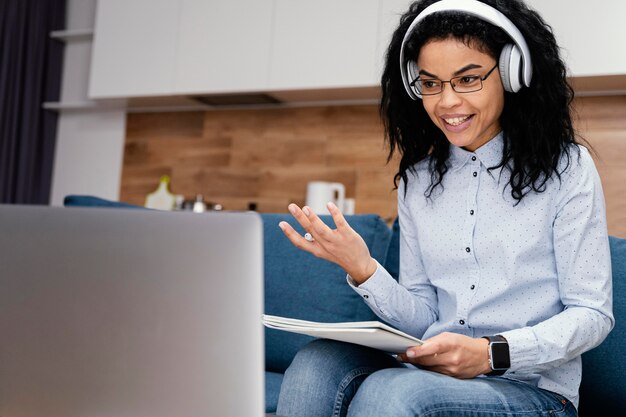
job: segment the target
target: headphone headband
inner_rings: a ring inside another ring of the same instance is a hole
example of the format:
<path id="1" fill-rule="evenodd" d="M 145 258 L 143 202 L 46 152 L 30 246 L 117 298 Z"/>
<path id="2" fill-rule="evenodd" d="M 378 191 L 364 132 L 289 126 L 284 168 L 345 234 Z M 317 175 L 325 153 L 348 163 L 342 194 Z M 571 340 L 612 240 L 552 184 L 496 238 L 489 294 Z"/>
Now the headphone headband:
<path id="1" fill-rule="evenodd" d="M 532 77 L 532 67 L 530 51 L 526 42 L 522 34 L 519 30 L 506 16 L 496 9 L 488 5 L 477 0 L 441 0 L 425 8 L 413 21 L 406 32 L 401 45 L 400 56 L 400 66 L 402 78 L 405 88 L 411 97 L 415 99 L 418 98 L 413 92 L 409 84 L 413 80 L 408 80 L 409 76 L 404 56 L 405 45 L 415 29 L 418 25 L 425 17 L 438 12 L 445 11 L 459 11 L 478 18 L 494 25 L 500 28 L 508 34 L 521 53 L 521 80 L 525 86 L 529 87 Z"/>

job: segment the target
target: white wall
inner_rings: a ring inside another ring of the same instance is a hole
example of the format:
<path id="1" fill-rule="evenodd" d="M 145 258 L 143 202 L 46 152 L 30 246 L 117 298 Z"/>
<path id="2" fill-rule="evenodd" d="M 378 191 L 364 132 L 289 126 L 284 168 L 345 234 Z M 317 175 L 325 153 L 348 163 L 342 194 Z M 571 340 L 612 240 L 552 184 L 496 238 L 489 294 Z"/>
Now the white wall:
<path id="1" fill-rule="evenodd" d="M 69 194 L 87 194 L 115 200 L 119 199 L 119 194 L 125 134 L 125 121 L 126 115 L 124 110 L 112 110 L 108 111 L 63 111 L 59 120 L 51 201 L 51 205 L 62 205 L 64 197 Z"/>
<path id="2" fill-rule="evenodd" d="M 57 138 L 50 204 L 55 205 L 62 205 L 63 199 L 67 194 L 88 194 L 115 200 L 119 199 L 125 132 L 125 109 L 121 108 L 114 110 L 96 107 L 92 109 L 73 109 L 60 110 L 57 132 Z M 64 64 L 61 97 L 61 103 L 86 103 L 91 53 L 91 39 L 86 39 L 68 40 L 65 46 Z M 83 29 L 92 28 L 95 20 L 96 0 L 68 0 L 66 29 Z"/>

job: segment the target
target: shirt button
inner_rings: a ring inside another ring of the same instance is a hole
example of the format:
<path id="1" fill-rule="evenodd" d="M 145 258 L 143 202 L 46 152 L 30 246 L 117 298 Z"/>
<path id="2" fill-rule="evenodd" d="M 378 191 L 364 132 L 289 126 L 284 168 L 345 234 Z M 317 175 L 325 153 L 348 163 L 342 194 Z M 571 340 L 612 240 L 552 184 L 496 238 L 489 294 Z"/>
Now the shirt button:
<path id="1" fill-rule="evenodd" d="M 471 285 L 470 289 L 473 290 L 475 289 L 475 285 Z"/>
<path id="2" fill-rule="evenodd" d="M 468 247 L 465 248 L 465 249 L 467 253 L 470 253 L 471 249 Z"/>
<path id="3" fill-rule="evenodd" d="M 473 172 L 473 176 L 476 177 L 477 177 L 477 172 Z"/>
<path id="4" fill-rule="evenodd" d="M 474 215 L 474 210 L 470 210 L 469 214 L 470 212 L 470 215 Z"/>
<path id="5" fill-rule="evenodd" d="M 472 158 L 472 161 L 476 161 L 477 157 L 476 159 L 476 156 L 472 156 L 471 160 Z"/>
<path id="6" fill-rule="evenodd" d="M 463 320 L 459 320 L 459 324 L 462 325 L 466 324 L 465 323 L 465 321 Z"/>

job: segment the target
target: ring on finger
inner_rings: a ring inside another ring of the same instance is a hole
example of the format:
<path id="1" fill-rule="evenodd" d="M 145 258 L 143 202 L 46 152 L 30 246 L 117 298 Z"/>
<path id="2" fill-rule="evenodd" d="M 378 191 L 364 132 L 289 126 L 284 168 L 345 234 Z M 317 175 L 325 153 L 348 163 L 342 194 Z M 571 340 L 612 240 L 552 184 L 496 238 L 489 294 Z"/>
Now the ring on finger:
<path id="1" fill-rule="evenodd" d="M 307 232 L 307 233 L 304 234 L 305 241 L 306 240 L 310 242 L 313 242 L 315 240 L 311 234 Z"/>

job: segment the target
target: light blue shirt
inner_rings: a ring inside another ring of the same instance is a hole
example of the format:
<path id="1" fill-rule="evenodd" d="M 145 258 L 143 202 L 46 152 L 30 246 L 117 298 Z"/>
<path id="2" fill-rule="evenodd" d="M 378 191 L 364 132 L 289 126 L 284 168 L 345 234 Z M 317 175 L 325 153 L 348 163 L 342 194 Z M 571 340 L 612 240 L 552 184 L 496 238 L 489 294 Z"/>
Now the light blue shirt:
<path id="1" fill-rule="evenodd" d="M 405 183 L 401 183 L 398 192 L 398 209 L 401 232 L 400 245 L 400 275 L 398 284 L 382 266 L 364 283 L 355 289 L 379 317 L 405 332 L 425 339 L 446 331 L 474 337 L 502 334 L 509 342 L 511 367 L 505 375 L 563 395 L 577 406 L 582 367 L 580 354 L 598 345 L 613 328 L 611 269 L 604 200 L 601 183 L 591 156 L 585 148 L 572 145 L 570 165 L 560 178 L 549 179 L 542 193 L 530 192 L 516 206 L 508 185 L 510 173 L 507 169 L 486 170 L 499 164 L 502 158 L 503 140 L 501 134 L 472 153 L 452 145 L 443 187 L 436 188 L 430 200 L 423 195 L 431 180 L 427 160 L 415 165 L 417 176 L 409 173 L 407 194 L 404 199 Z"/>

